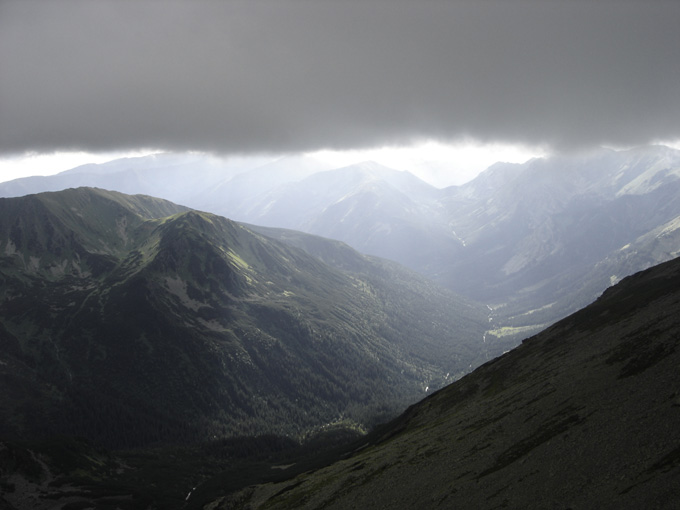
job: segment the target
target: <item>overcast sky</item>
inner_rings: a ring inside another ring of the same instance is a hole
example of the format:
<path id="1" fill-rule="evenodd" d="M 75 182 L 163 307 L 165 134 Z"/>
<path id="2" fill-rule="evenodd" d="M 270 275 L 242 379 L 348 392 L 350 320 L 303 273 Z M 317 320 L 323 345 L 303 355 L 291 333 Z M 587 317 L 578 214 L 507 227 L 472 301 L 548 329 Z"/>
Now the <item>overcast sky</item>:
<path id="1" fill-rule="evenodd" d="M 136 0 L 132 1 L 0 0 L 0 158 L 16 153 L 76 150 L 100 152 L 152 149 L 233 152 L 289 152 L 405 145 L 425 140 L 454 143 L 461 139 L 568 150 L 604 145 L 627 146 L 680 138 L 680 1 L 478 0 L 467 2 L 339 0 L 213 1 Z"/>

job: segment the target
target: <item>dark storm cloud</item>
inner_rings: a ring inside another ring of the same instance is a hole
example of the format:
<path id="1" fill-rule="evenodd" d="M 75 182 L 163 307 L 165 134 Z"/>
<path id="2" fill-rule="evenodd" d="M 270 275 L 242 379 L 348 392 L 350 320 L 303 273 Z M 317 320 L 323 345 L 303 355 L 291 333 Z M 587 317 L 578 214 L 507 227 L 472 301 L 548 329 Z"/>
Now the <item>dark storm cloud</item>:
<path id="1" fill-rule="evenodd" d="M 448 141 L 460 138 L 572 147 L 602 144 L 635 144 L 657 139 L 680 138 L 680 2 L 478 1 L 466 3 L 418 1 L 360 1 L 141 2 L 0 0 L 0 153 L 69 149 L 106 150 L 144 147 L 222 151 L 288 151 L 397 144 L 428 138 Z"/>

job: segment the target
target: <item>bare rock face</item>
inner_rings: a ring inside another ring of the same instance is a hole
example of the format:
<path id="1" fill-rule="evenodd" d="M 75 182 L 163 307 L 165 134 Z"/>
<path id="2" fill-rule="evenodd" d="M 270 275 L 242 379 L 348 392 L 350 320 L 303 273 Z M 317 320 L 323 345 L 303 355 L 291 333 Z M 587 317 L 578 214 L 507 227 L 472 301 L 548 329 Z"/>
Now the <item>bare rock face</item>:
<path id="1" fill-rule="evenodd" d="M 282 483 L 257 486 L 215 502 L 213 508 L 302 508 L 311 509 L 388 508 L 392 509 L 453 508 L 676 508 L 680 497 L 680 325 L 680 260 L 674 260 L 623 280 L 588 307 L 526 341 L 522 345 L 412 407 L 354 454 L 325 468 Z"/>

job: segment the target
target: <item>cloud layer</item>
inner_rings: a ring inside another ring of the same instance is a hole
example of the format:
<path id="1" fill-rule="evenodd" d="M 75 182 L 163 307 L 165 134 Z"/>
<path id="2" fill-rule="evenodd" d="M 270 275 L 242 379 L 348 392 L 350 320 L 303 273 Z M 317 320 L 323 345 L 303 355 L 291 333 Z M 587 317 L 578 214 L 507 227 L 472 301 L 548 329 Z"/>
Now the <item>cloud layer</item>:
<path id="1" fill-rule="evenodd" d="M 0 152 L 75 150 L 102 151 L 144 147 L 232 152 L 279 152 L 408 143 L 425 139 L 452 141 L 465 137 L 488 141 L 547 145 L 558 148 L 645 143 L 654 140 L 680 138 L 680 2 L 646 1 L 478 1 L 472 2 L 328 1 L 172 2 L 53 1 L 43 2 L 3 0 L 0 6 Z"/>

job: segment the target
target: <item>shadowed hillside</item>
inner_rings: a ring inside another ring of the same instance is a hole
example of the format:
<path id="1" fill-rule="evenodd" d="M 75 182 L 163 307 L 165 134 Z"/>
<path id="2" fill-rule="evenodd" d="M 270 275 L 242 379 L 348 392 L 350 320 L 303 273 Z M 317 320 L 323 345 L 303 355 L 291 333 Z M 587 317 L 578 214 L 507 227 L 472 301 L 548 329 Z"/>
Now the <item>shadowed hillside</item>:
<path id="1" fill-rule="evenodd" d="M 214 508 L 320 509 L 379 508 L 404 509 L 441 508 L 676 508 L 680 497 L 680 336 L 680 260 L 675 260 L 627 278 L 603 294 L 596 302 L 524 342 L 513 351 L 478 368 L 474 372 L 408 409 L 402 416 L 374 433 L 371 439 L 342 461 L 283 483 L 254 486 L 217 502 Z"/>
<path id="2" fill-rule="evenodd" d="M 339 270 L 300 250 L 253 232 L 222 217 L 194 211 L 157 199 L 84 188 L 0 200 L 0 371 L 4 387 L 0 400 L 0 436 L 32 438 L 56 434 L 78 435 L 115 448 L 164 443 L 191 443 L 223 437 L 281 434 L 299 437 L 335 421 L 360 430 L 396 414 L 406 405 L 484 361 L 490 353 L 481 348 L 487 317 L 482 306 L 452 295 L 404 269 L 356 254 L 364 263 L 360 271 Z"/>

